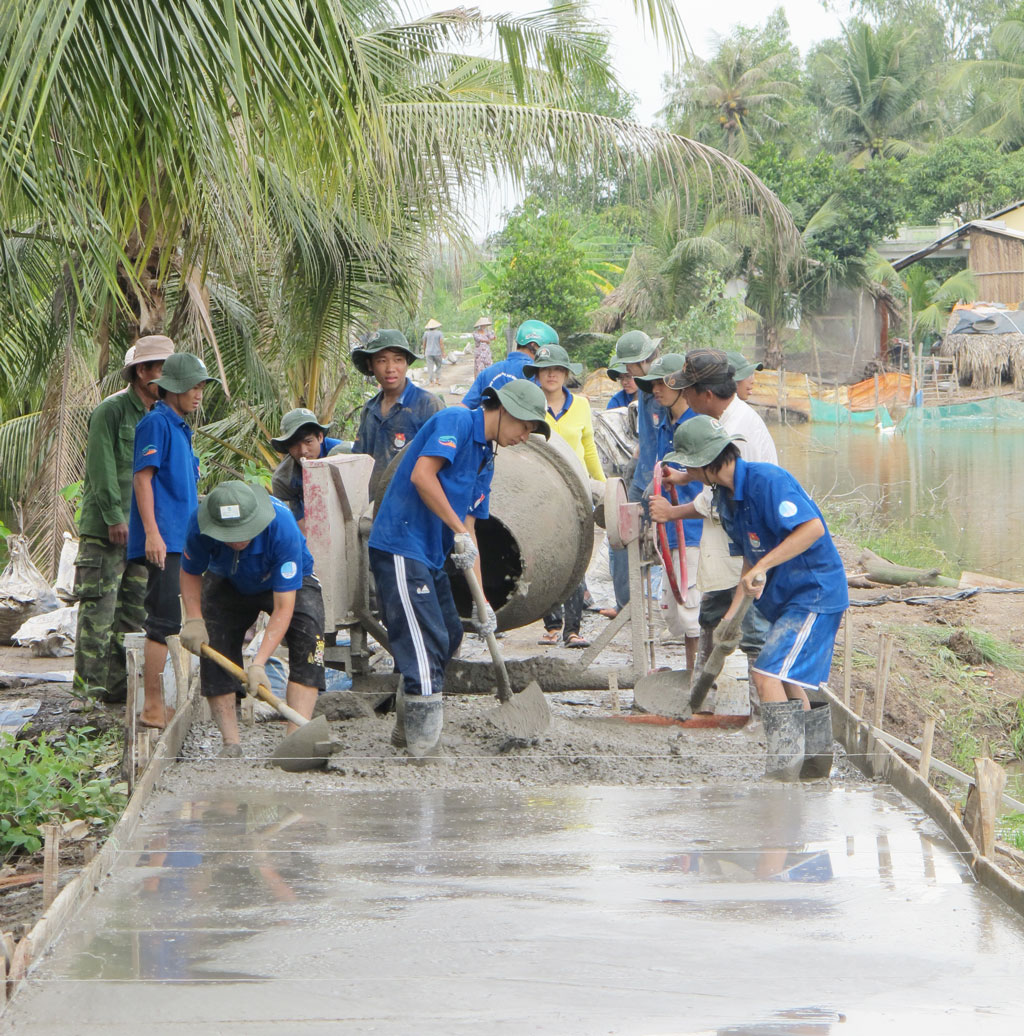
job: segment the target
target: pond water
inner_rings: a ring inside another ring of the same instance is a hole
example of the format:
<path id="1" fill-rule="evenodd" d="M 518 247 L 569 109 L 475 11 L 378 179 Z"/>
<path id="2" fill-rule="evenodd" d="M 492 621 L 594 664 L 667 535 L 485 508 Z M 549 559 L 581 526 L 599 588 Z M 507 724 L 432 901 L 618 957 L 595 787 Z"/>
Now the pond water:
<path id="1" fill-rule="evenodd" d="M 868 509 L 863 521 L 878 529 L 890 521 L 934 542 L 957 568 L 1024 582 L 1024 430 L 911 429 L 905 433 L 881 434 L 872 427 L 856 428 L 810 423 L 795 425 L 769 425 L 780 453 L 780 463 L 795 475 L 821 506 L 824 497 L 834 498 L 837 504 Z"/>

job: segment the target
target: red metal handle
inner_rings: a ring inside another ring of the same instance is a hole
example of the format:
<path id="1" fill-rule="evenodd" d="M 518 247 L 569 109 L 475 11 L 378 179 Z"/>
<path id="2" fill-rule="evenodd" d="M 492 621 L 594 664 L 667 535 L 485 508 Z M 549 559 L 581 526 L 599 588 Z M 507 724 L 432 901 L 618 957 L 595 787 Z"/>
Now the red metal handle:
<path id="1" fill-rule="evenodd" d="M 673 569 L 671 551 L 668 540 L 666 523 L 657 523 L 657 547 L 670 588 L 677 603 L 684 604 L 687 586 L 686 549 L 683 523 L 681 519 L 673 519 L 677 533 L 679 568 L 678 580 Z M 653 496 L 665 496 L 662 472 L 662 463 L 655 464 L 653 479 Z M 668 483 L 668 498 L 673 505 L 678 505 L 678 495 L 674 484 Z"/>

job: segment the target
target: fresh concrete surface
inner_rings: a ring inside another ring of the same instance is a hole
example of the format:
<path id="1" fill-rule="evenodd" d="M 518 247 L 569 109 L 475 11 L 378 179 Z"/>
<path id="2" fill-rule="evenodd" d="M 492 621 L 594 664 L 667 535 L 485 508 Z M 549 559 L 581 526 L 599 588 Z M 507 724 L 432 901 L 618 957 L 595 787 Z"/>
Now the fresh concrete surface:
<path id="1" fill-rule="evenodd" d="M 198 799 L 158 794 L 133 843 L 68 934 L 33 973 L 0 1024 L 3 1034 L 313 1034 L 698 1033 L 1018 1033 L 1024 1013 L 1024 921 L 976 884 L 934 825 L 887 788 L 761 785 L 673 788 L 435 789 L 370 792 L 332 790 L 316 774 L 296 790 L 229 787 Z"/>

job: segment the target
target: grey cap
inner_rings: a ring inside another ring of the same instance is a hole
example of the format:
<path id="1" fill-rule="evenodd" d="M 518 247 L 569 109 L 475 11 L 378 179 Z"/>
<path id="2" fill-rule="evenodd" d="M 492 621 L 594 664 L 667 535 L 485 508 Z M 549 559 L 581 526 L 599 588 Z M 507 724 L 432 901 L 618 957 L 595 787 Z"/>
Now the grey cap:
<path id="1" fill-rule="evenodd" d="M 673 437 L 673 451 L 662 458 L 664 462 L 692 468 L 703 467 L 715 460 L 726 446 L 730 443 L 747 441 L 743 435 L 729 433 L 722 423 L 706 415 L 698 415 L 682 422 L 676 430 Z"/>
<path id="2" fill-rule="evenodd" d="M 160 378 L 153 379 L 158 386 L 171 393 L 183 393 L 202 383 L 212 381 L 220 384 L 220 380 L 210 375 L 204 363 L 198 356 L 188 353 L 174 353 L 166 358 Z M 139 350 L 136 344 L 135 359 L 138 363 Z"/>
<path id="3" fill-rule="evenodd" d="M 496 399 L 512 417 L 535 425 L 534 431 L 550 440 L 551 429 L 546 420 L 547 408 L 546 396 L 537 384 L 524 379 L 517 379 L 507 383 L 498 389 L 489 387 L 484 390 L 483 397 Z"/>
<path id="4" fill-rule="evenodd" d="M 278 437 L 271 438 L 271 444 L 277 452 L 284 453 L 297 438 L 302 430 L 308 427 L 314 427 L 320 432 L 326 434 L 331 424 L 321 424 L 313 411 L 307 408 L 297 408 L 286 413 L 282 419 L 281 428 Z"/>

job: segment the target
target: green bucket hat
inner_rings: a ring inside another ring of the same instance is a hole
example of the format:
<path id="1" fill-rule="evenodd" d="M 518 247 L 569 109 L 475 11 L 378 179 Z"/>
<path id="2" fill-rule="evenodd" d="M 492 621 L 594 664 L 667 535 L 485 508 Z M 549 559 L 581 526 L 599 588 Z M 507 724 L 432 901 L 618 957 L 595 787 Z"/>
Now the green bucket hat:
<path id="1" fill-rule="evenodd" d="M 529 380 L 517 379 L 503 385 L 499 390 L 489 387 L 484 390 L 483 397 L 496 399 L 512 417 L 535 424 L 534 431 L 549 440 L 551 430 L 546 420 L 547 406 L 546 397 L 538 385 Z"/>
<path id="2" fill-rule="evenodd" d="M 253 485 L 237 480 L 229 480 L 219 484 L 200 502 L 197 516 L 200 533 L 221 542 L 239 542 L 250 540 L 260 533 L 275 519 L 275 509 L 268 492 L 261 486 Z"/>
<path id="3" fill-rule="evenodd" d="M 621 374 L 626 372 L 626 365 L 630 363 L 641 363 L 650 358 L 657 350 L 662 340 L 661 338 L 653 339 L 641 330 L 633 330 L 622 335 L 617 341 L 615 351 L 608 370 Z"/>
<path id="4" fill-rule="evenodd" d="M 375 354 L 386 349 L 395 349 L 403 352 L 407 355 L 410 365 L 422 358 L 409 344 L 405 336 L 399 329 L 382 329 L 372 333 L 365 343 L 352 350 L 352 359 L 355 366 L 366 376 L 372 376 L 371 362 L 370 358 Z"/>
<path id="5" fill-rule="evenodd" d="M 663 380 L 667 381 L 668 377 L 682 369 L 685 363 L 685 358 L 682 354 L 669 353 L 660 356 L 652 362 L 647 374 L 635 377 L 636 384 L 642 390 L 649 393 L 653 391 L 653 386 L 656 381 Z"/>
<path id="6" fill-rule="evenodd" d="M 172 353 L 164 362 L 161 376 L 152 382 L 169 392 L 176 393 L 185 392 L 202 383 L 212 381 L 220 384 L 220 379 L 210 375 L 204 363 L 198 356 L 188 353 Z"/>
<path id="7" fill-rule="evenodd" d="M 557 344 L 539 345 L 532 361 L 523 367 L 523 372 L 526 377 L 534 377 L 540 369 L 556 367 L 564 368 L 578 377 L 582 374 L 583 369 L 581 364 L 571 362 L 565 349 Z"/>
<path id="8" fill-rule="evenodd" d="M 763 363 L 749 360 L 744 357 L 742 353 L 736 352 L 726 352 L 730 365 L 734 371 L 734 380 L 739 381 L 745 380 L 756 372 L 764 369 Z"/>
<path id="9" fill-rule="evenodd" d="M 744 435 L 730 434 L 720 422 L 706 415 L 698 415 L 682 422 L 673 435 L 673 450 L 663 458 L 664 462 L 692 468 L 704 467 L 715 459 L 729 443 L 747 441 Z"/>
<path id="10" fill-rule="evenodd" d="M 285 453 L 302 430 L 308 427 L 314 427 L 325 435 L 331 426 L 330 424 L 324 425 L 319 422 L 315 413 L 307 408 L 297 408 L 286 413 L 282 419 L 281 428 L 278 437 L 271 439 L 271 444 L 278 453 Z"/>

